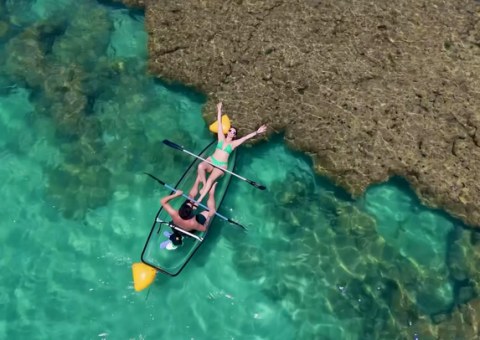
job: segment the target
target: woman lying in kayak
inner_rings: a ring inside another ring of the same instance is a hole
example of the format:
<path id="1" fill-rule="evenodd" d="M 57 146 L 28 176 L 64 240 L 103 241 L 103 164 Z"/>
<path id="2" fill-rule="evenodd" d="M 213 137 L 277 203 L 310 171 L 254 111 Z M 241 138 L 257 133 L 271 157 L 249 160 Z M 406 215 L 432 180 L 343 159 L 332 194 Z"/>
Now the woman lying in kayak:
<path id="1" fill-rule="evenodd" d="M 223 133 L 223 128 L 221 120 L 222 112 L 222 103 L 220 102 L 217 106 L 217 116 L 218 126 L 217 130 L 218 142 L 214 154 L 206 159 L 208 161 L 221 168 L 227 169 L 229 157 L 233 150 L 249 139 L 253 138 L 257 135 L 266 131 L 266 125 L 261 126 L 258 130 L 248 135 L 237 140 L 234 140 L 237 134 L 237 129 L 232 126 L 228 131 L 226 137 Z M 202 161 L 198 166 L 197 177 L 196 181 L 189 194 L 190 197 L 195 198 L 198 192 L 198 185 L 203 182 L 203 186 L 200 192 L 200 196 L 196 201 L 201 202 L 204 197 L 209 191 L 213 183 L 225 173 L 221 170 L 204 161 Z M 210 173 L 208 180 L 206 178 L 206 172 Z"/>

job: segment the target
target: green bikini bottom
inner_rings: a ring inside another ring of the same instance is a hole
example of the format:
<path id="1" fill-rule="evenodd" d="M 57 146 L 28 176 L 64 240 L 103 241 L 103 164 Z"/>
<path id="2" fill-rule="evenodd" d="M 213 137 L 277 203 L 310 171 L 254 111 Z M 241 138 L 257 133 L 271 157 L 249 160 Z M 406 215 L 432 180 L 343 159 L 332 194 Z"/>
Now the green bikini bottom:
<path id="1" fill-rule="evenodd" d="M 228 165 L 228 162 L 225 162 L 219 161 L 213 157 L 213 155 L 211 156 L 212 162 L 212 163 L 216 165 L 217 166 Z"/>

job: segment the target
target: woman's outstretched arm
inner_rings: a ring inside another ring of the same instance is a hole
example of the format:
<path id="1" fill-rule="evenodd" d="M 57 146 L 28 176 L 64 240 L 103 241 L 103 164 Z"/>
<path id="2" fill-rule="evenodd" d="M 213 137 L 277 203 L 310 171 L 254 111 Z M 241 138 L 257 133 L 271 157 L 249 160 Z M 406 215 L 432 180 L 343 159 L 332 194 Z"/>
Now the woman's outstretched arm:
<path id="1" fill-rule="evenodd" d="M 252 138 L 256 136 L 258 134 L 265 132 L 267 128 L 266 129 L 266 125 L 262 125 L 261 127 L 254 132 L 247 135 L 239 139 L 232 142 L 233 147 L 235 148 L 239 146 L 247 140 Z"/>
<path id="2" fill-rule="evenodd" d="M 221 141 L 225 139 L 225 136 L 223 132 L 223 127 L 221 119 L 222 114 L 221 110 L 222 106 L 222 104 L 220 101 L 217 105 L 217 119 L 218 123 L 217 132 L 218 140 Z"/>

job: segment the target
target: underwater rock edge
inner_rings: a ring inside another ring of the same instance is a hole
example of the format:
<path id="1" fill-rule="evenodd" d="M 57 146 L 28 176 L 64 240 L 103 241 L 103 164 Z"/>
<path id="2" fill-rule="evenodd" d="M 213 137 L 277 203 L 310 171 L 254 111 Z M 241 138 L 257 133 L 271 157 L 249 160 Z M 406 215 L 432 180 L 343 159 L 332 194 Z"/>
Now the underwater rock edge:
<path id="1" fill-rule="evenodd" d="M 128 1 L 124 4 L 144 7 L 148 34 L 149 70 L 163 79 L 179 81 L 203 92 L 210 98 L 204 108 L 204 117 L 208 125 L 215 120 L 215 103 L 220 100 L 224 103 L 225 111 L 242 133 L 248 133 L 264 123 L 270 125 L 269 134 L 284 131 L 288 147 L 314 155 L 316 172 L 329 177 L 357 198 L 370 184 L 382 182 L 394 175 L 405 177 L 425 205 L 444 209 L 470 226 L 480 226 L 480 94 L 473 90 L 480 85 L 474 72 L 480 65 L 477 9 L 473 1 L 461 2 L 430 0 L 420 4 L 404 0 L 397 3 L 394 10 L 381 1 L 359 2 L 353 7 L 345 1 L 335 2 L 270 0 L 254 4 L 241 1 L 194 1 L 187 4 L 172 1 Z"/>

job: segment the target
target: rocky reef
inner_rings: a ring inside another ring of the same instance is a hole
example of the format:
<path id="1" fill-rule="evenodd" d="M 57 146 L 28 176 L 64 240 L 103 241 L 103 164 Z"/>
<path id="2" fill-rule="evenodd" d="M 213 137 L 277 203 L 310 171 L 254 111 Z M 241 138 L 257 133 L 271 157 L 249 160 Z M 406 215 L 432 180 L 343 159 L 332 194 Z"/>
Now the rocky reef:
<path id="1" fill-rule="evenodd" d="M 441 207 L 470 225 L 480 226 L 480 100 L 478 71 L 480 66 L 480 33 L 478 12 L 473 0 L 452 1 L 429 0 L 421 2 L 402 0 L 393 4 L 378 0 L 368 1 L 267 0 L 259 2 L 214 0 L 185 2 L 171 1 L 128 0 L 125 4 L 145 7 L 146 27 L 149 37 L 150 70 L 161 78 L 180 81 L 203 91 L 210 98 L 203 112 L 208 124 L 215 119 L 215 103 L 220 100 L 224 103 L 225 111 L 242 133 L 248 133 L 265 122 L 270 127 L 269 133 L 285 130 L 285 140 L 292 148 L 307 152 L 313 156 L 318 173 L 327 176 L 357 197 L 371 184 L 386 181 L 391 175 L 400 175 L 408 180 L 425 205 Z"/>

